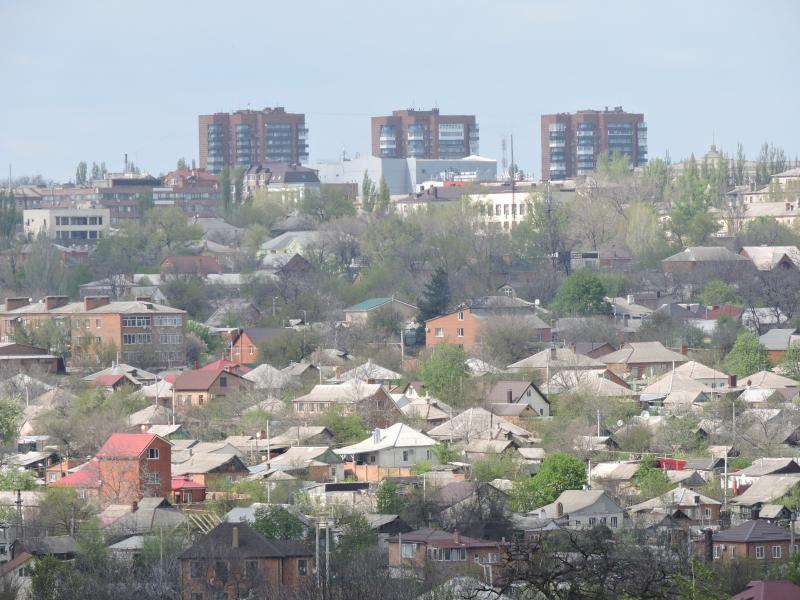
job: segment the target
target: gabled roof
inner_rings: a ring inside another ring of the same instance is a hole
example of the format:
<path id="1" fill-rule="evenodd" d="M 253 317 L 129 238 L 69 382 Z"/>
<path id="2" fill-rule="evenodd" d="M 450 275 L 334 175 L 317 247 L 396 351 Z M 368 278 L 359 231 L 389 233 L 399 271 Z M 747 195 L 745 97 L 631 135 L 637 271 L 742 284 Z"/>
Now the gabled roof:
<path id="1" fill-rule="evenodd" d="M 746 589 L 738 594 L 734 595 L 730 600 L 796 600 L 800 599 L 800 587 L 790 581 L 782 580 L 776 581 L 752 581 L 748 583 Z"/>
<path id="2" fill-rule="evenodd" d="M 727 381 L 728 375 L 720 371 L 714 369 L 696 361 L 691 360 L 675 368 L 675 373 L 683 375 L 697 380 L 702 379 L 717 379 L 723 381 Z"/>
<path id="3" fill-rule="evenodd" d="M 177 464 L 173 464 L 172 471 L 172 476 L 209 473 L 229 463 L 239 468 L 234 472 L 246 472 L 247 468 L 241 460 L 236 454 L 220 453 L 212 452 L 214 453 L 195 454 L 187 461 Z"/>
<path id="4" fill-rule="evenodd" d="M 214 257 L 202 256 L 168 256 L 163 259 L 160 266 L 162 270 L 168 270 L 175 273 L 186 274 L 199 274 L 222 273 L 222 268 Z"/>
<path id="5" fill-rule="evenodd" d="M 792 379 L 775 373 L 770 371 L 763 370 L 743 378 L 742 377 L 739 383 L 752 387 L 759 388 L 768 388 L 775 389 L 789 387 L 799 387 L 798 382 Z"/>
<path id="6" fill-rule="evenodd" d="M 795 334 L 797 330 L 794 328 L 774 328 L 761 335 L 759 341 L 767 350 L 778 351 L 784 351 L 788 349 L 794 338 L 796 338 Z"/>
<path id="7" fill-rule="evenodd" d="M 452 438 L 456 440 L 467 439 L 495 439 L 508 433 L 523 438 L 532 438 L 531 432 L 515 425 L 502 417 L 495 415 L 480 407 L 475 407 L 464 411 L 450 420 L 428 431 L 429 436 L 438 439 L 447 439 Z"/>
<path id="8" fill-rule="evenodd" d="M 540 516 L 544 516 L 553 517 L 557 516 L 559 503 L 562 509 L 562 514 L 567 515 L 586 510 L 601 502 L 617 505 L 603 490 L 564 490 L 554 502 L 536 509 L 532 512 Z M 622 509 L 617 506 L 617 508 L 621 513 Z"/>
<path id="9" fill-rule="evenodd" d="M 479 548 L 486 547 L 490 548 L 499 547 L 499 543 L 495 541 L 478 539 L 437 529 L 427 528 L 401 534 L 403 542 L 414 543 L 422 543 L 440 548 Z M 389 537 L 388 543 L 397 543 L 400 539 L 397 537 Z"/>
<path id="10" fill-rule="evenodd" d="M 128 425 L 132 427 L 144 425 L 165 425 L 170 423 L 171 419 L 171 410 L 165 407 L 157 404 L 153 404 L 128 416 L 127 421 Z"/>
<path id="11" fill-rule="evenodd" d="M 224 374 L 228 376 L 241 379 L 241 376 L 226 370 L 225 368 L 219 367 L 211 370 L 200 369 L 185 371 L 178 376 L 173 383 L 173 388 L 176 392 L 185 390 L 196 391 L 203 391 L 207 390 L 212 386 L 219 376 Z"/>
<path id="12" fill-rule="evenodd" d="M 436 442 L 427 436 L 402 423 L 397 423 L 386 429 L 375 429 L 372 436 L 356 444 L 334 450 L 335 454 L 344 455 L 357 454 L 380 451 L 392 448 L 421 448 L 434 446 Z"/>
<path id="13" fill-rule="evenodd" d="M 634 396 L 638 393 L 608 378 L 605 364 L 604 367 L 579 370 L 564 370 L 552 375 L 550 379 L 542 388 L 545 393 L 554 394 L 575 389 L 580 389 L 588 391 L 598 396 L 613 397 Z"/>
<path id="14" fill-rule="evenodd" d="M 777 475 L 765 475 L 760 477 L 744 492 L 731 500 L 731 504 L 746 506 L 769 503 L 785 495 L 800 485 L 800 474 Z"/>
<path id="15" fill-rule="evenodd" d="M 755 519 L 744 523 L 730 529 L 719 531 L 713 534 L 713 542 L 742 543 L 765 542 L 780 541 L 789 541 L 791 538 L 790 532 L 786 529 L 771 524 L 763 520 Z"/>
<path id="16" fill-rule="evenodd" d="M 506 403 L 509 391 L 511 394 L 511 402 L 514 403 L 524 394 L 529 387 L 535 387 L 533 382 L 512 380 L 502 380 L 495 383 L 486 398 L 489 403 Z M 542 397 L 544 395 L 539 393 Z"/>
<path id="17" fill-rule="evenodd" d="M 759 477 L 772 474 L 795 473 L 800 473 L 800 465 L 792 458 L 763 458 L 757 459 L 749 466 L 737 472 L 738 474 L 745 475 L 752 477 Z"/>
<path id="18" fill-rule="evenodd" d="M 328 381 L 334 381 L 341 382 L 353 380 L 361 381 L 374 380 L 384 380 L 397 381 L 403 378 L 401 374 L 377 364 L 368 359 L 366 362 L 347 371 L 341 374 L 337 377 L 332 378 Z"/>
<path id="19" fill-rule="evenodd" d="M 147 448 L 156 440 L 160 440 L 170 444 L 155 434 L 147 433 L 113 433 L 98 451 L 95 457 L 103 459 L 128 459 L 137 458 L 142 455 Z"/>
<path id="20" fill-rule="evenodd" d="M 584 368 L 604 368 L 605 364 L 596 359 L 584 355 L 578 354 L 569 348 L 557 348 L 554 353 L 552 349 L 546 349 L 507 366 L 508 370 L 540 369 L 553 368 L 565 368 L 569 369 Z"/>
<path id="21" fill-rule="evenodd" d="M 355 312 L 370 311 L 390 303 L 395 302 L 405 305 L 416 310 L 416 306 L 393 297 L 383 297 L 379 298 L 374 298 L 368 299 L 344 309 L 344 313 L 351 312 Z"/>
<path id="22" fill-rule="evenodd" d="M 680 363 L 688 362 L 688 358 L 682 354 L 668 349 L 659 342 L 632 342 L 627 344 L 615 352 L 603 356 L 599 359 L 606 364 L 628 364 L 667 363 L 671 362 Z"/>
<path id="23" fill-rule="evenodd" d="M 689 247 L 680 252 L 665 259 L 661 262 L 737 262 L 748 261 L 748 259 L 723 247 L 709 246 L 699 246 L 695 247 Z"/>
<path id="24" fill-rule="evenodd" d="M 741 253 L 749 258 L 759 270 L 771 270 L 780 263 L 783 258 L 786 257 L 797 266 L 800 266 L 800 250 L 795 246 L 746 246 L 742 248 Z"/>
<path id="25" fill-rule="evenodd" d="M 629 511 L 634 512 L 645 511 L 662 508 L 678 507 L 700 505 L 722 505 L 719 501 L 710 498 L 684 487 L 678 487 L 660 496 L 629 507 Z"/>
<path id="26" fill-rule="evenodd" d="M 75 488 L 96 489 L 100 488 L 100 480 L 98 459 L 94 458 L 73 470 L 63 477 L 54 482 L 49 483 L 50 486 L 59 486 Z"/>
<path id="27" fill-rule="evenodd" d="M 665 374 L 642 390 L 642 394 L 666 394 L 674 392 L 687 392 L 712 394 L 712 389 L 704 384 L 686 375 L 678 373 L 677 369 L 674 371 L 670 371 Z"/>
<path id="28" fill-rule="evenodd" d="M 354 403 L 372 397 L 383 389 L 381 384 L 368 384 L 356 380 L 352 380 L 339 384 L 317 384 L 308 394 L 294 399 L 294 402 L 304 402 L 308 401 Z"/>
<path id="29" fill-rule="evenodd" d="M 232 559 L 239 560 L 243 559 L 301 557 L 309 557 L 314 556 L 312 550 L 301 542 L 284 540 L 269 540 L 243 522 L 237 523 L 222 523 L 203 537 L 199 539 L 189 548 L 180 555 L 180 559 Z M 237 529 L 238 543 L 235 547 L 233 542 L 234 529 Z"/>

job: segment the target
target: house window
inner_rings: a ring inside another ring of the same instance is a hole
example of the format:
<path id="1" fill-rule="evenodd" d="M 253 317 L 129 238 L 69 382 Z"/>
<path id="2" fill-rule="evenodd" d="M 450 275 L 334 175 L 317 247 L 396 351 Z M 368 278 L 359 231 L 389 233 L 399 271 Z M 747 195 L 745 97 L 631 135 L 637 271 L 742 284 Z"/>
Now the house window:
<path id="1" fill-rule="evenodd" d="M 49 473 L 48 476 L 48 480 L 51 482 L 53 482 L 57 481 L 57 473 Z"/>
<path id="2" fill-rule="evenodd" d="M 160 473 L 156 472 L 148 472 L 146 475 L 146 480 L 148 484 L 160 484 Z"/>
<path id="3" fill-rule="evenodd" d="M 460 321 L 464 321 L 464 312 L 462 311 L 458 311 L 457 316 L 457 320 Z"/>
<path id="4" fill-rule="evenodd" d="M 713 558 L 717 559 L 720 558 L 720 549 L 719 545 L 714 545 L 713 550 Z"/>
<path id="5" fill-rule="evenodd" d="M 305 412 L 305 403 L 303 402 L 298 402 L 297 407 L 297 411 L 300 412 Z"/>
<path id="6" fill-rule="evenodd" d="M 405 451 L 405 449 L 402 453 L 402 460 L 405 462 L 409 461 L 408 460 L 408 451 Z"/>
<path id="7" fill-rule="evenodd" d="M 228 581 L 228 565 L 227 561 L 216 561 L 215 566 L 215 575 L 217 579 L 224 583 Z"/>
<path id="8" fill-rule="evenodd" d="M 225 376 L 221 376 L 219 379 L 220 388 L 221 387 L 227 387 L 227 377 Z"/>
<path id="9" fill-rule="evenodd" d="M 308 573 L 308 560 L 306 559 L 298 559 L 298 572 L 300 576 L 306 576 Z"/>
<path id="10" fill-rule="evenodd" d="M 464 328 L 457 328 L 457 337 L 464 337 Z"/>
<path id="11" fill-rule="evenodd" d="M 240 355 L 241 353 L 241 348 L 237 346 L 236 348 L 235 346 L 234 352 L 236 355 Z"/>
<path id="12" fill-rule="evenodd" d="M 772 558 L 775 559 L 780 559 L 781 557 L 782 550 L 781 546 L 777 545 L 773 545 L 772 548 Z"/>
<path id="13" fill-rule="evenodd" d="M 190 574 L 191 578 L 198 578 L 202 577 L 202 564 L 198 561 L 192 561 L 190 564 Z"/>
<path id="14" fill-rule="evenodd" d="M 148 451 L 148 459 L 152 460 L 156 460 L 159 459 L 159 449 L 157 448 L 149 448 Z"/>
<path id="15" fill-rule="evenodd" d="M 765 555 L 764 546 L 756 546 L 755 549 L 756 558 L 759 559 L 764 559 Z"/>
<path id="16" fill-rule="evenodd" d="M 602 525 L 606 525 L 607 521 L 607 518 L 605 517 L 601 517 L 600 520 L 600 524 Z"/>
<path id="17" fill-rule="evenodd" d="M 491 563 L 496 563 L 500 562 L 500 555 L 496 553 L 489 553 L 488 556 L 488 562 Z"/>
<path id="18" fill-rule="evenodd" d="M 729 548 L 729 555 L 731 558 L 735 558 L 736 556 L 736 547 L 732 545 Z"/>
<path id="19" fill-rule="evenodd" d="M 594 517 L 590 517 L 588 521 L 589 526 L 592 527 L 596 525 L 596 518 Z"/>
<path id="20" fill-rule="evenodd" d="M 204 401 L 204 395 L 200 394 L 198 398 L 198 404 L 202 405 Z"/>
<path id="21" fill-rule="evenodd" d="M 254 560 L 249 560 L 245 562 L 246 577 L 253 579 L 258 576 L 258 561 Z"/>
<path id="22" fill-rule="evenodd" d="M 444 329 L 442 328 L 435 328 L 435 337 L 439 338 L 443 338 L 444 336 Z"/>
<path id="23" fill-rule="evenodd" d="M 581 520 L 575 520 L 574 522 L 574 526 L 579 527 L 583 524 L 582 523 Z"/>
<path id="24" fill-rule="evenodd" d="M 371 463 L 375 463 L 376 461 L 376 456 L 373 454 L 369 456 L 369 462 Z"/>
<path id="25" fill-rule="evenodd" d="M 617 528 L 618 526 L 618 517 L 614 516 L 610 517 L 610 527 L 613 528 Z"/>
<path id="26" fill-rule="evenodd" d="M 704 517 L 708 519 L 712 518 L 711 517 L 711 509 L 709 508 L 705 508 L 704 511 Z"/>
<path id="27" fill-rule="evenodd" d="M 249 346 L 248 349 L 248 354 L 251 356 L 255 354 L 255 349 L 253 346 Z"/>
<path id="28" fill-rule="evenodd" d="M 408 559 L 413 558 L 414 554 L 415 544 L 407 543 L 403 543 L 401 546 L 401 557 Z"/>

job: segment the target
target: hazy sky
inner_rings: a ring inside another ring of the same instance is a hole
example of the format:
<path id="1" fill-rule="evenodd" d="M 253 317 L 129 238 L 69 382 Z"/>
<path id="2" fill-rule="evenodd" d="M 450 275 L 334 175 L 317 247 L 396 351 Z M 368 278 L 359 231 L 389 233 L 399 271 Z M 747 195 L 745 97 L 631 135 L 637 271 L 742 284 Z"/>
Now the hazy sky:
<path id="1" fill-rule="evenodd" d="M 0 0 L 0 178 L 5 178 L 10 162 L 15 175 L 37 173 L 60 181 L 73 177 L 78 160 L 106 161 L 110 169 L 121 169 L 124 152 L 137 164 L 155 174 L 170 170 L 179 157 L 198 157 L 197 114 L 278 105 L 307 115 L 311 161 L 370 151 L 369 117 L 402 108 L 438 106 L 445 113 L 476 113 L 481 131 L 481 154 L 499 159 L 502 136 L 514 134 L 517 163 L 540 176 L 539 116 L 543 113 L 621 105 L 628 111 L 646 113 L 651 158 L 669 151 L 673 159 L 704 152 L 715 134 L 717 145 L 730 152 L 740 140 L 751 157 L 765 139 L 784 147 L 791 158 L 800 153 L 799 80 L 800 1 L 670 1 L 407 0 L 398 3 L 381 0 L 208 1 L 132 0 L 65 1 Z"/>

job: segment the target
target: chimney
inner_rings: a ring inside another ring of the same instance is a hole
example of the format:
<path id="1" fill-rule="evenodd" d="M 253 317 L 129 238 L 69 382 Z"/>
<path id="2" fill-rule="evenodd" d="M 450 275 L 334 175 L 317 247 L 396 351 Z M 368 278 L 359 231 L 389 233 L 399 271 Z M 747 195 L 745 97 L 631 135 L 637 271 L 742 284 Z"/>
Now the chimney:
<path id="1" fill-rule="evenodd" d="M 509 404 L 513 402 L 513 399 L 512 390 L 508 389 L 506 393 L 506 400 Z"/>
<path id="2" fill-rule="evenodd" d="M 557 357 L 557 350 L 553 345 L 550 349 L 550 358 L 551 360 L 555 360 Z"/>
<path id="3" fill-rule="evenodd" d="M 455 544 L 460 544 L 461 542 L 460 534 L 458 530 L 456 528 L 453 535 Z"/>
<path id="4" fill-rule="evenodd" d="M 16 298 L 6 298 L 5 303 L 5 310 L 8 311 L 14 310 L 28 305 L 30 302 L 30 298 L 14 297 Z"/>
<path id="5" fill-rule="evenodd" d="M 737 376 L 734 374 L 732 374 L 728 376 L 728 387 L 731 388 L 735 388 L 737 385 Z"/>
<path id="6" fill-rule="evenodd" d="M 336 368 L 335 366 L 335 377 L 337 380 L 340 379 L 341 375 L 341 367 L 337 366 Z"/>
<path id="7" fill-rule="evenodd" d="M 628 294 L 626 298 L 627 304 L 631 305 L 635 303 L 635 296 L 632 294 Z"/>
<path id="8" fill-rule="evenodd" d="M 577 347 L 576 343 L 572 343 L 570 346 L 571 351 L 575 354 L 577 354 Z"/>
<path id="9" fill-rule="evenodd" d="M 563 517 L 563 505 L 561 502 L 557 502 L 556 505 L 556 517 L 558 518 Z"/>
<path id="10" fill-rule="evenodd" d="M 96 308 L 110 304 L 110 300 L 108 296 L 88 296 L 84 298 L 85 310 L 89 311 Z"/>
<path id="11" fill-rule="evenodd" d="M 131 508 L 131 512 L 135 513 L 138 509 L 138 501 L 134 500 L 132 503 Z"/>
<path id="12" fill-rule="evenodd" d="M 48 311 L 64 306 L 68 304 L 69 300 L 68 296 L 46 296 L 44 299 L 45 309 Z"/>
<path id="13" fill-rule="evenodd" d="M 735 476 L 732 480 L 732 494 L 735 498 L 738 494 L 738 485 L 736 477 Z"/>
<path id="14" fill-rule="evenodd" d="M 684 341 L 682 342 L 680 346 L 680 354 L 685 355 L 687 355 L 688 351 L 688 348 Z"/>
<path id="15" fill-rule="evenodd" d="M 232 529 L 232 547 L 234 548 L 238 548 L 239 546 L 239 533 L 238 526 L 234 526 Z"/>
<path id="16" fill-rule="evenodd" d="M 630 316 L 629 314 L 625 314 L 624 316 L 623 314 L 623 323 L 624 327 L 628 327 L 629 325 Z"/>
<path id="17" fill-rule="evenodd" d="M 503 262 L 507 265 L 511 265 L 512 263 L 512 258 L 511 254 L 505 254 L 501 257 Z"/>
<path id="18" fill-rule="evenodd" d="M 705 549 L 705 554 L 704 558 L 706 563 L 710 564 L 713 560 L 713 534 L 711 528 L 704 529 Z"/>

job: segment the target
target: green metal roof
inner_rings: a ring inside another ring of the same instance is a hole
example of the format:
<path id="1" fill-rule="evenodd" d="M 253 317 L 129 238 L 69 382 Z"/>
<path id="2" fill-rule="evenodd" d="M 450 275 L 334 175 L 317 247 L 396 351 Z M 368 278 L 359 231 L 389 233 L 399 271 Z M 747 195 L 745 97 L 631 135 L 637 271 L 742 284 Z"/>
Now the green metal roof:
<path id="1" fill-rule="evenodd" d="M 371 310 L 388 303 L 392 301 L 392 297 L 384 297 L 380 298 L 374 298 L 365 300 L 357 304 L 351 306 L 345 309 L 345 311 L 366 311 Z"/>

